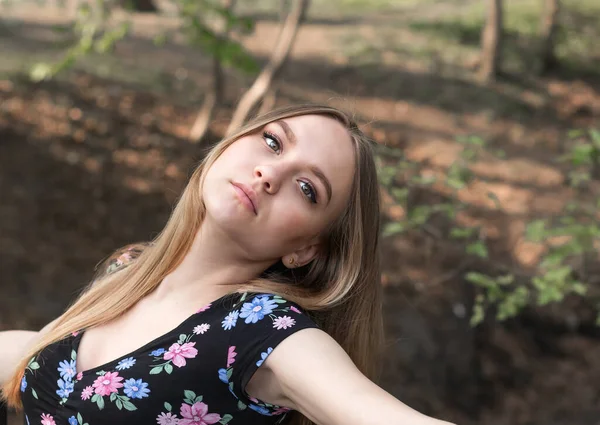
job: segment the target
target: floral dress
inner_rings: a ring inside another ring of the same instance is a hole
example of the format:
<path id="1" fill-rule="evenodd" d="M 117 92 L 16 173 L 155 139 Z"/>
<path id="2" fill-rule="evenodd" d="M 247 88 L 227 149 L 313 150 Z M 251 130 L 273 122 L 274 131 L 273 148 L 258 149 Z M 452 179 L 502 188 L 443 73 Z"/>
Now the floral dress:
<path id="1" fill-rule="evenodd" d="M 76 365 L 78 348 L 83 332 L 76 332 L 62 340 L 50 345 L 29 361 L 20 386 L 26 424 L 57 425 L 106 425 L 129 424 L 190 425 L 227 424 L 277 424 L 282 422 L 290 409 L 267 403 L 251 397 L 244 390 L 251 377 L 281 341 L 298 330 L 318 327 L 298 305 L 272 294 L 246 293 L 227 295 L 201 308 L 171 331 L 118 359 L 86 371 L 78 371 Z"/>

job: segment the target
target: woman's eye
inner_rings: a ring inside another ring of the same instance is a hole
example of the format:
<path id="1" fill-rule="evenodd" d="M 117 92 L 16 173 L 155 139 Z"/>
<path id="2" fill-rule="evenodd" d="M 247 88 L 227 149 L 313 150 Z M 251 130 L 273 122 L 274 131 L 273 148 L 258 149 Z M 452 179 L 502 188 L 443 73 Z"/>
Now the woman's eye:
<path id="1" fill-rule="evenodd" d="M 270 133 L 264 131 L 263 136 L 263 137 L 268 147 L 278 154 L 281 152 L 281 144 L 276 136 Z"/>
<path id="2" fill-rule="evenodd" d="M 317 203 L 317 199 L 316 192 L 312 186 L 312 185 L 304 181 L 299 181 L 301 190 L 306 196 L 309 200 L 310 202 L 315 204 Z"/>

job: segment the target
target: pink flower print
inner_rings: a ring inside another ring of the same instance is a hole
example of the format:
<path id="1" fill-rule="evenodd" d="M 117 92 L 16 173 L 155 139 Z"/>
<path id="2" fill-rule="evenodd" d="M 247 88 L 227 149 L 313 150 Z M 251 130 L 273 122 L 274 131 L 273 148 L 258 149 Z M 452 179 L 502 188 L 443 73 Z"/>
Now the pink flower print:
<path id="1" fill-rule="evenodd" d="M 237 354 L 235 351 L 236 346 L 230 346 L 228 350 L 228 355 L 226 368 L 229 368 L 234 362 Z"/>
<path id="2" fill-rule="evenodd" d="M 72 331 L 72 336 L 75 337 L 79 334 L 79 331 L 74 331 L 73 333 Z"/>
<path id="3" fill-rule="evenodd" d="M 294 306 L 290 306 L 290 310 L 299 314 L 302 314 L 301 311 Z"/>
<path id="4" fill-rule="evenodd" d="M 79 381 L 82 379 L 83 375 L 83 373 L 81 372 L 79 372 L 76 377 L 76 380 Z"/>
<path id="5" fill-rule="evenodd" d="M 291 409 L 286 407 L 279 407 L 279 408 L 273 411 L 272 414 L 274 416 L 283 414 L 288 412 L 292 410 Z"/>
<path id="6" fill-rule="evenodd" d="M 208 425 L 217 423 L 221 418 L 220 414 L 208 413 L 208 407 L 205 403 L 197 402 L 191 406 L 187 404 L 182 404 L 180 411 L 181 416 L 185 419 L 179 419 L 178 425 Z"/>
<path id="7" fill-rule="evenodd" d="M 92 386 L 88 386 L 84 388 L 81 395 L 81 399 L 84 400 L 88 400 L 93 394 L 94 390 Z"/>
<path id="8" fill-rule="evenodd" d="M 280 317 L 277 317 L 273 322 L 273 327 L 279 330 L 282 329 L 287 329 L 288 327 L 292 327 L 296 322 L 295 320 L 288 316 L 284 316 Z"/>
<path id="9" fill-rule="evenodd" d="M 160 425 L 178 425 L 179 423 L 179 418 L 171 413 L 167 413 L 161 412 L 161 413 L 157 418 L 157 423 Z"/>
<path id="10" fill-rule="evenodd" d="M 118 392 L 118 389 L 124 386 L 121 382 L 124 378 L 119 376 L 117 372 L 109 372 L 104 375 L 97 378 L 93 384 L 93 386 L 95 389 L 95 393 L 104 396 L 108 396 L 112 393 Z"/>
<path id="11" fill-rule="evenodd" d="M 41 417 L 42 418 L 41 423 L 43 425 L 56 425 L 56 424 L 53 417 L 49 414 L 42 414 Z"/>
<path id="12" fill-rule="evenodd" d="M 210 329 L 210 325 L 206 323 L 200 325 L 198 325 L 193 329 L 193 333 L 197 335 L 199 334 L 203 334 Z"/>
<path id="13" fill-rule="evenodd" d="M 211 307 L 212 303 L 209 303 L 209 304 L 201 308 L 196 312 L 199 313 L 203 312 L 207 310 Z"/>
<path id="14" fill-rule="evenodd" d="M 186 365 L 186 358 L 190 359 L 195 358 L 198 353 L 197 349 L 193 348 L 196 343 L 194 342 L 192 343 L 186 343 L 182 345 L 175 343 L 170 346 L 168 351 L 164 355 L 164 360 L 171 360 L 174 365 L 181 368 Z"/>

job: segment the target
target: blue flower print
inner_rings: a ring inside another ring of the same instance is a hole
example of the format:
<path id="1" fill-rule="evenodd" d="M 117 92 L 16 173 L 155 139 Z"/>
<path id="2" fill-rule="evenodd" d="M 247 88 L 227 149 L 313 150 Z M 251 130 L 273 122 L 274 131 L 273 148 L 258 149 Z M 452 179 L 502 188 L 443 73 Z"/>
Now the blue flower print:
<path id="1" fill-rule="evenodd" d="M 25 391 L 27 387 L 27 383 L 26 378 L 24 375 L 21 381 L 21 386 L 20 388 L 21 392 L 25 392 Z"/>
<path id="2" fill-rule="evenodd" d="M 236 326 L 237 321 L 239 316 L 239 311 L 236 310 L 229 313 L 222 322 L 222 326 L 224 330 L 229 330 Z"/>
<path id="3" fill-rule="evenodd" d="M 30 424 L 27 414 L 26 416 L 25 414 L 26 418 L 27 425 L 31 425 Z"/>
<path id="4" fill-rule="evenodd" d="M 255 323 L 264 318 L 264 316 L 269 314 L 277 307 L 277 303 L 272 300 L 269 300 L 268 294 L 263 296 L 257 296 L 249 303 L 244 303 L 241 310 L 240 317 L 245 319 L 245 323 Z"/>
<path id="5" fill-rule="evenodd" d="M 59 371 L 61 378 L 67 381 L 71 380 L 75 377 L 76 373 L 76 364 L 75 360 L 66 361 L 66 360 L 59 363 L 58 371 Z"/>
<path id="6" fill-rule="evenodd" d="M 150 389 L 148 389 L 148 383 L 143 382 L 141 378 L 137 380 L 131 378 L 124 382 L 124 391 L 127 396 L 133 399 L 141 399 L 145 397 L 148 397 L 148 393 L 150 393 Z"/>
<path id="7" fill-rule="evenodd" d="M 260 367 L 269 355 L 272 353 L 273 349 L 274 348 L 269 347 L 266 352 L 261 353 L 261 360 L 257 361 L 256 365 L 258 366 L 256 367 Z"/>
<path id="8" fill-rule="evenodd" d="M 78 425 L 78 422 L 75 416 L 72 416 L 68 419 L 69 425 Z"/>
<path id="9" fill-rule="evenodd" d="M 128 369 L 135 365 L 136 361 L 133 357 L 129 357 L 120 361 L 115 368 L 120 371 L 123 370 Z"/>
<path id="10" fill-rule="evenodd" d="M 62 398 L 68 398 L 74 388 L 74 383 L 70 381 L 64 381 L 61 379 L 57 381 L 59 388 L 60 389 L 55 392 Z"/>
<path id="11" fill-rule="evenodd" d="M 224 368 L 222 368 L 218 370 L 219 378 L 222 382 L 227 384 L 229 381 L 227 375 L 227 370 Z"/>
<path id="12" fill-rule="evenodd" d="M 249 407 L 253 410 L 263 415 L 273 416 L 272 415 L 272 414 L 267 408 L 257 405 L 253 404 L 249 404 L 248 408 Z"/>
<path id="13" fill-rule="evenodd" d="M 153 357 L 162 356 L 165 352 L 166 350 L 164 348 L 160 348 L 160 349 L 155 350 L 150 353 L 150 356 L 155 356 Z"/>

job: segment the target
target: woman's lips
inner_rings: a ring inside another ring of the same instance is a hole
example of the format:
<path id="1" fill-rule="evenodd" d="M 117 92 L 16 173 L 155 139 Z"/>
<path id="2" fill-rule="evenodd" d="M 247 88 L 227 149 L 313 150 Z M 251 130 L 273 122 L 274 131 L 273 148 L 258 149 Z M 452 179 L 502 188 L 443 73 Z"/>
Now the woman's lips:
<path id="1" fill-rule="evenodd" d="M 251 211 L 256 215 L 257 214 L 256 201 L 256 195 L 252 188 L 248 186 L 241 183 L 236 183 L 232 183 L 232 184 L 235 191 L 243 205 L 244 205 Z"/>

